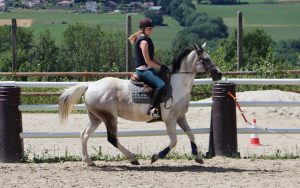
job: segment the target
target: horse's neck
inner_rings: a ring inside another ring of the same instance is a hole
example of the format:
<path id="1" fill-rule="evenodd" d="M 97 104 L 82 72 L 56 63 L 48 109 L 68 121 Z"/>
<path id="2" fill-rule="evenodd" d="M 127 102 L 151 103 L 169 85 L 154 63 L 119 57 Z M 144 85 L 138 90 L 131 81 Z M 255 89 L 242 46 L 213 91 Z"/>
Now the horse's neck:
<path id="1" fill-rule="evenodd" d="M 195 79 L 195 74 L 191 73 L 174 73 L 176 74 L 172 74 L 170 80 L 172 87 L 173 89 L 174 87 L 174 91 L 180 92 L 181 95 L 189 95 L 192 89 L 193 85 L 194 77 Z"/>
<path id="2" fill-rule="evenodd" d="M 182 61 L 181 66 L 178 72 L 178 73 L 171 74 L 171 81 L 172 87 L 176 87 L 182 91 L 183 92 L 187 92 L 188 95 L 190 93 L 192 89 L 193 83 L 195 76 L 195 74 L 190 66 L 187 62 L 188 60 L 191 61 L 190 59 L 192 54 L 190 53 L 189 55 L 185 57 Z M 171 69 L 173 68 L 172 66 Z"/>
<path id="3" fill-rule="evenodd" d="M 195 53 L 196 52 L 192 51 L 184 58 L 181 61 L 180 67 L 178 73 L 175 73 L 171 75 L 171 82 L 173 90 L 180 98 L 184 97 L 188 99 L 193 86 L 193 82 L 195 77 L 195 73 L 193 73 L 192 63 L 191 62 L 196 58 Z M 171 67 L 172 70 L 175 67 Z M 175 94 L 174 92 L 173 95 Z"/>

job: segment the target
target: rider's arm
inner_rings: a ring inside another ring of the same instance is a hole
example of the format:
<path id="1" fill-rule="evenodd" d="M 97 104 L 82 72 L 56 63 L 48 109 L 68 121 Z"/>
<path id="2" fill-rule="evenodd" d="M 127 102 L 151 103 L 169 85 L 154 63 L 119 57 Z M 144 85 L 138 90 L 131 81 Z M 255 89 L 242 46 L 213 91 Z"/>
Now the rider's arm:
<path id="1" fill-rule="evenodd" d="M 142 51 L 143 56 L 147 65 L 154 68 L 160 68 L 161 66 L 159 62 L 157 63 L 151 60 L 149 55 L 148 46 L 148 42 L 144 40 L 142 42 L 141 40 L 140 47 Z"/>
<path id="2" fill-rule="evenodd" d="M 154 62 L 159 65 L 161 66 L 162 65 L 159 59 L 158 59 L 154 57 Z"/>

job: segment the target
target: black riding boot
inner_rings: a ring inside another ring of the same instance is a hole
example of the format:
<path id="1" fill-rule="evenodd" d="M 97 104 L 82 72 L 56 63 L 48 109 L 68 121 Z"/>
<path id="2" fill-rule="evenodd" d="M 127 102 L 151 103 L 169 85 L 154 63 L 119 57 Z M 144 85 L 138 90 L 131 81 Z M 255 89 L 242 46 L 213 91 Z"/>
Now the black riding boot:
<path id="1" fill-rule="evenodd" d="M 163 89 L 156 89 L 154 92 L 151 103 L 149 111 L 149 115 L 156 119 L 160 118 L 160 116 L 158 108 L 159 104 L 160 94 L 162 90 Z"/>

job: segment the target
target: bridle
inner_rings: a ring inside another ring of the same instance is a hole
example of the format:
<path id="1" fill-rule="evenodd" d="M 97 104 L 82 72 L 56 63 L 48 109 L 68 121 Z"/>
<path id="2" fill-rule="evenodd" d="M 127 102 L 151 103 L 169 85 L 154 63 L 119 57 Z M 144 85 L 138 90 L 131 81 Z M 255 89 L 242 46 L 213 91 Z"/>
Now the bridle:
<path id="1" fill-rule="evenodd" d="M 217 66 L 213 64 L 209 65 L 208 65 L 205 63 L 206 59 L 203 55 L 204 51 L 204 50 L 201 46 L 201 48 L 195 43 L 194 42 L 193 47 L 196 52 L 197 56 L 197 61 L 200 61 L 201 62 L 203 67 L 205 71 L 205 74 L 208 74 L 209 73 L 211 69 L 216 67 Z M 194 71 L 190 72 L 175 72 L 171 74 L 194 74 L 196 70 L 195 69 L 194 67 Z"/>
<path id="2" fill-rule="evenodd" d="M 216 67 L 217 66 L 212 63 L 211 65 L 207 65 L 206 62 L 205 64 L 206 58 L 204 58 L 203 54 L 204 50 L 201 46 L 201 48 L 195 43 L 194 42 L 193 46 L 197 54 L 198 58 L 198 59 L 202 64 L 206 74 L 210 72 L 211 69 Z"/>

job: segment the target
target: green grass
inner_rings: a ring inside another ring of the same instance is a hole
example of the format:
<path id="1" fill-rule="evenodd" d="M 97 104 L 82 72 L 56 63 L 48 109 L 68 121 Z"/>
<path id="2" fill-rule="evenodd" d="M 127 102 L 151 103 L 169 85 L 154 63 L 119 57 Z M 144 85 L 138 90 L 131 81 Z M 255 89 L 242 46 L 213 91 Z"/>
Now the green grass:
<path id="1" fill-rule="evenodd" d="M 9 13 L 2 13 L 0 19 L 9 19 L 13 18 L 20 19 L 33 19 L 33 23 L 32 28 L 36 36 L 41 30 L 49 29 L 52 35 L 56 40 L 56 44 L 60 45 L 63 37 L 62 33 L 66 29 L 68 24 L 76 23 L 76 22 L 89 24 L 90 25 L 95 25 L 100 24 L 105 30 L 109 31 L 122 30 L 125 34 L 126 26 L 126 19 L 127 15 L 123 14 L 86 14 L 88 13 L 75 14 L 70 11 L 64 10 L 49 10 L 47 9 L 35 10 L 29 9 L 31 10 L 14 10 Z M 171 42 L 175 37 L 177 33 L 181 28 L 175 20 L 170 17 L 164 17 L 164 22 L 168 26 L 157 26 L 153 35 L 153 39 L 157 48 L 171 48 Z M 132 32 L 138 31 L 138 21 L 143 18 L 143 15 L 132 15 Z"/>
<path id="2" fill-rule="evenodd" d="M 235 30 L 237 21 L 237 11 L 242 11 L 243 15 L 243 24 L 246 31 L 256 28 L 264 29 L 275 41 L 282 39 L 296 39 L 300 38 L 300 3 L 292 3 L 290 4 L 260 4 L 238 5 L 230 5 L 226 6 L 222 5 L 197 5 L 197 11 L 202 12 L 206 12 L 209 16 L 214 17 L 222 17 L 225 23 L 229 28 L 229 32 L 231 33 Z"/>
<path id="3" fill-rule="evenodd" d="M 74 162 L 81 161 L 82 157 L 74 155 L 70 155 L 66 149 L 64 156 L 53 156 L 51 155 L 47 152 L 42 153 L 41 155 L 37 155 L 33 153 L 30 151 L 26 151 L 24 156 L 22 162 L 29 163 L 56 163 L 70 161 Z M 300 158 L 299 153 L 283 153 L 279 150 L 278 150 L 273 154 L 269 154 L 259 155 L 253 154 L 248 156 L 244 156 L 243 159 L 249 159 L 252 161 L 259 160 L 257 159 L 266 160 L 285 160 L 292 159 L 297 160 Z M 101 148 L 99 148 L 99 151 L 95 154 L 91 155 L 91 159 L 94 161 L 128 161 L 128 160 L 125 156 L 120 154 L 118 155 L 114 155 L 104 154 L 101 152 Z M 166 158 L 161 160 L 194 160 L 194 156 L 191 154 L 183 154 L 175 152 L 170 152 L 166 157 Z M 151 156 L 149 155 L 144 155 L 140 153 L 135 155 L 138 160 L 151 160 Z M 242 159 L 239 157 L 234 157 L 236 159 Z M 202 157 L 205 158 L 204 154 Z M 33 157 L 29 156 L 33 155 Z"/>
<path id="4" fill-rule="evenodd" d="M 298 152 L 294 153 L 283 153 L 283 152 L 279 150 L 275 150 L 277 151 L 273 154 L 265 155 L 259 155 L 253 154 L 249 156 L 243 158 L 247 159 L 248 158 L 252 160 L 253 161 L 258 160 L 256 159 L 271 160 L 277 160 L 294 159 L 299 159 L 300 157 Z"/>

